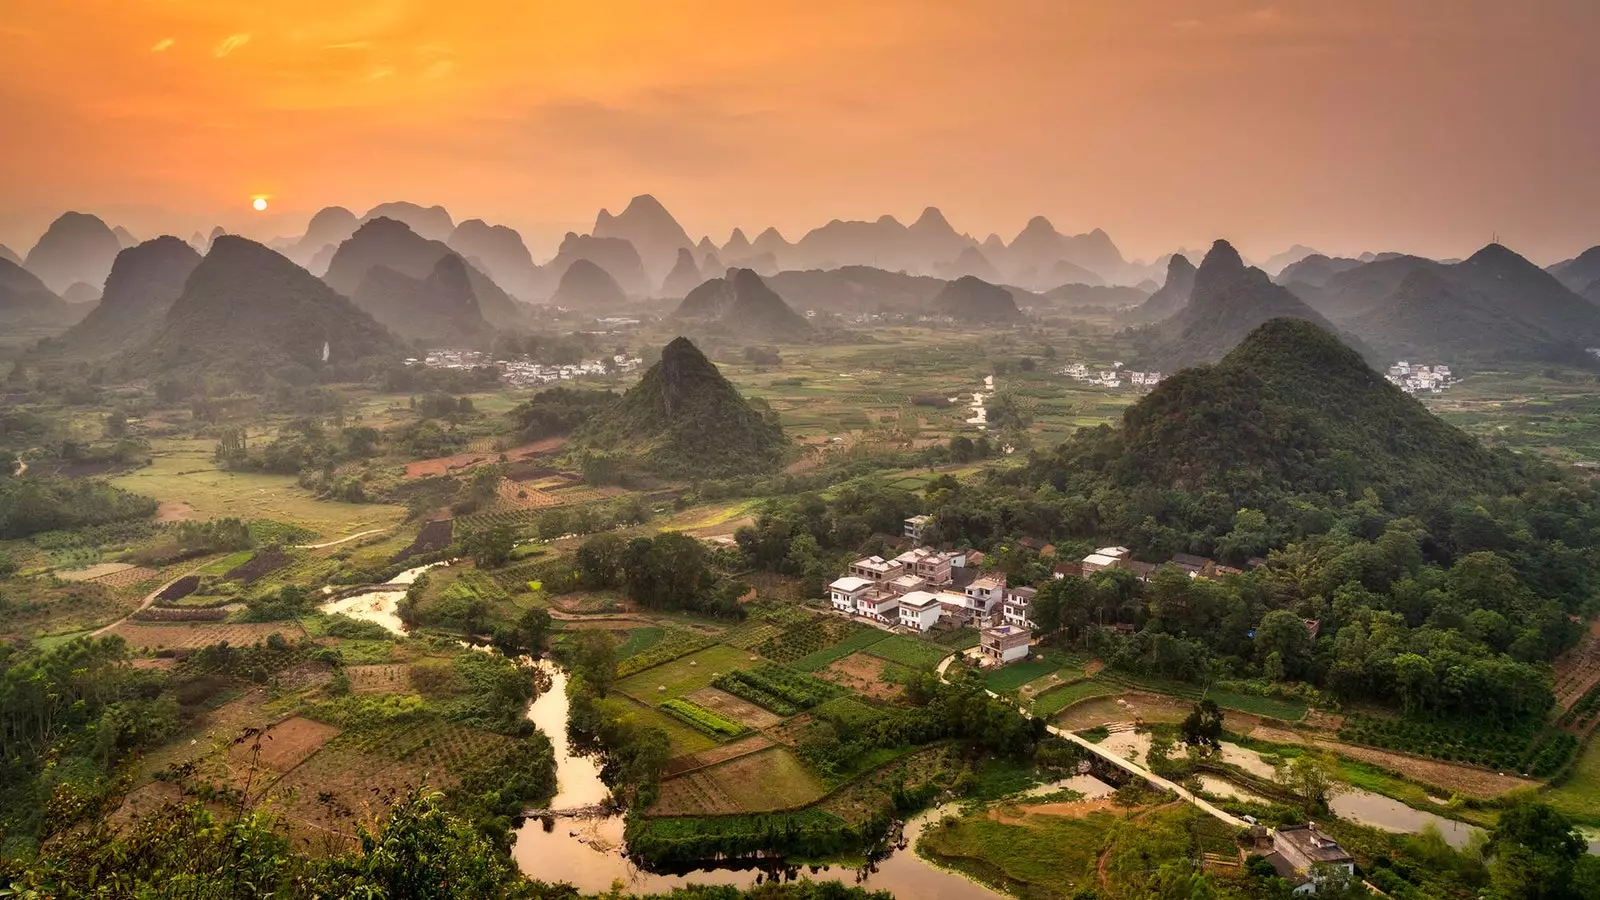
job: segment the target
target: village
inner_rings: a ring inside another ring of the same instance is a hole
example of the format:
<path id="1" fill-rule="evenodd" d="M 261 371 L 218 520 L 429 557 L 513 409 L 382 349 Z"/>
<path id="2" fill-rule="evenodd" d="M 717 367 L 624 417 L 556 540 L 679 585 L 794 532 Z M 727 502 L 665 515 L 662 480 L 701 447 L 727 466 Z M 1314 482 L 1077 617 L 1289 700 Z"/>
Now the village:
<path id="1" fill-rule="evenodd" d="M 407 365 L 422 365 L 428 368 L 461 369 L 496 368 L 505 384 L 514 387 L 528 387 L 584 378 L 598 378 L 635 372 L 642 363 L 641 359 L 620 354 L 604 359 L 571 364 L 548 364 L 532 362 L 526 359 L 500 359 L 482 351 L 458 349 L 429 350 L 421 359 L 413 357 L 406 360 Z"/>
<path id="2" fill-rule="evenodd" d="M 1412 395 L 1423 393 L 1439 394 L 1452 385 L 1458 383 L 1460 379 L 1453 377 L 1450 367 L 1445 365 L 1412 365 L 1409 361 L 1401 360 L 1388 368 L 1385 376 L 1386 380 Z"/>
<path id="3" fill-rule="evenodd" d="M 985 556 L 979 551 L 937 549 L 919 545 L 890 558 L 871 556 L 854 561 L 846 572 L 827 586 L 833 611 L 888 630 L 924 634 L 936 628 L 976 627 L 981 638 L 972 658 L 983 668 L 1001 666 L 1026 659 L 1033 650 L 1035 624 L 1029 616 L 1029 605 L 1038 593 L 1035 587 L 1009 587 L 1005 573 L 981 571 Z M 1052 571 L 1053 579 L 1086 578 L 1108 569 L 1121 569 L 1146 582 L 1164 566 L 1171 566 L 1193 578 L 1214 578 L 1243 574 L 1243 570 L 1190 554 L 1178 553 L 1161 564 L 1136 561 L 1127 547 L 1114 546 L 1097 549 L 1078 562 L 1059 562 Z M 919 544 L 932 519 L 920 514 L 904 521 L 903 541 Z M 1107 627 L 1122 634 L 1132 632 L 1132 624 L 1118 623 Z M 1316 620 L 1305 621 L 1314 640 L 1320 626 Z M 1036 547 L 1045 556 L 1054 555 L 1053 544 Z M 1250 559 L 1251 568 L 1266 561 Z"/>
<path id="4" fill-rule="evenodd" d="M 1110 370 L 1092 370 L 1087 364 L 1078 362 L 1071 363 L 1060 369 L 1059 373 L 1089 385 L 1117 389 L 1123 387 L 1125 382 L 1129 387 L 1140 388 L 1152 388 L 1159 384 L 1162 378 L 1162 372 L 1154 372 L 1123 370 L 1121 361 L 1114 361 Z"/>

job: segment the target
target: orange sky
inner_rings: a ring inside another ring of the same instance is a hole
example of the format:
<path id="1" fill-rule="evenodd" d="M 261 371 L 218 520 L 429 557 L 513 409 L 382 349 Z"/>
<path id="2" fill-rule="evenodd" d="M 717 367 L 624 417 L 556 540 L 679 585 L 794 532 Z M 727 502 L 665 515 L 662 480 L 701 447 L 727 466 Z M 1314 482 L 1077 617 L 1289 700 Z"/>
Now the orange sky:
<path id="1" fill-rule="evenodd" d="M 567 228 L 586 230 L 599 206 L 619 209 L 633 193 L 654 192 L 695 236 L 776 225 L 792 238 L 830 218 L 914 217 L 927 204 L 939 205 L 959 230 L 1012 237 L 1030 215 L 1045 213 L 1064 231 L 1104 227 L 1131 257 L 1228 237 L 1258 259 L 1297 241 L 1332 252 L 1393 249 L 1464 255 L 1498 234 L 1506 243 L 1546 263 L 1600 242 L 1600 4 L 1591 0 L 1265 0 L 989 0 L 648 0 L 0 0 L 0 240 L 22 253 L 61 208 L 90 210 L 141 235 L 222 225 L 259 237 L 298 233 L 315 208 L 408 199 L 522 228 L 538 256 Z M 248 211 L 253 194 L 273 197 L 267 214 Z"/>

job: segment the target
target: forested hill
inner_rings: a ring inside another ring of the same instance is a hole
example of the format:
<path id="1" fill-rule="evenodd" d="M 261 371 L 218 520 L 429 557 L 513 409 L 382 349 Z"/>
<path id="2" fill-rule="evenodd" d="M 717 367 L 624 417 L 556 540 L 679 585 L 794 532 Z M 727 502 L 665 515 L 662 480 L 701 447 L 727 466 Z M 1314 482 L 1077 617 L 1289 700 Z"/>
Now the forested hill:
<path id="1" fill-rule="evenodd" d="M 578 447 L 618 454 L 623 464 L 637 466 L 659 474 L 681 476 L 714 476 L 770 471 L 779 466 L 789 443 L 774 415 L 750 405 L 691 341 L 680 336 L 665 347 L 660 361 L 615 403 L 596 413 L 573 434 Z"/>
<path id="2" fill-rule="evenodd" d="M 1525 483 L 1521 462 L 1508 453 L 1492 451 L 1467 434 L 1442 421 L 1371 369 L 1354 350 L 1311 322 L 1280 317 L 1258 327 L 1216 365 L 1190 368 L 1166 379 L 1155 391 L 1125 411 L 1122 429 L 1081 435 L 1060 448 L 1057 461 L 1071 459 L 1094 466 L 1126 486 L 1144 485 L 1196 493 L 1220 492 L 1238 505 L 1263 506 L 1286 495 L 1342 493 L 1353 499 L 1372 487 L 1391 508 L 1413 508 L 1421 498 L 1460 498 L 1478 493 L 1513 493 Z"/>

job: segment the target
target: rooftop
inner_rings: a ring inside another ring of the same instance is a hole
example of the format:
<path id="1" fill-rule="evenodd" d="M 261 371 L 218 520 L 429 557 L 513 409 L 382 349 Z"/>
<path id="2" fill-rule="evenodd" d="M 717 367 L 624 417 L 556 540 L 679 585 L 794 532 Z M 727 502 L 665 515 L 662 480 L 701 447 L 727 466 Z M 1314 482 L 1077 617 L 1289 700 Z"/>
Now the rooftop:
<path id="1" fill-rule="evenodd" d="M 1010 625 L 1000 625 L 984 629 L 983 633 L 985 636 L 1002 637 L 1006 637 L 1030 634 L 1029 630 L 1020 626 Z"/>
<path id="2" fill-rule="evenodd" d="M 1313 861 L 1325 863 L 1342 863 L 1354 861 L 1352 857 L 1331 837 L 1319 829 L 1312 822 L 1303 825 L 1285 826 L 1278 828 L 1274 835 L 1274 840 L 1286 842 Z"/>
<path id="3" fill-rule="evenodd" d="M 899 605 L 920 610 L 937 605 L 940 601 L 939 596 L 926 591 L 912 591 L 900 597 Z"/>
<path id="4" fill-rule="evenodd" d="M 832 589 L 844 592 L 853 592 L 859 590 L 872 584 L 870 580 L 852 576 L 846 576 L 836 580 L 828 586 Z"/>
<path id="5" fill-rule="evenodd" d="M 1113 566 L 1119 561 L 1117 558 L 1100 553 L 1094 553 L 1087 556 L 1083 559 L 1083 564 L 1105 567 Z"/>

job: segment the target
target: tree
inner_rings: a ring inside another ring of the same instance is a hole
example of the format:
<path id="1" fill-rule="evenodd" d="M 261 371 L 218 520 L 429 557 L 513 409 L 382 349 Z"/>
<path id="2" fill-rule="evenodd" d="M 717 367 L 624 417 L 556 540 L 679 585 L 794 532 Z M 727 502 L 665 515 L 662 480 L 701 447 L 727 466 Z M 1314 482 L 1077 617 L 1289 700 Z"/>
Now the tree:
<path id="1" fill-rule="evenodd" d="M 1305 814 L 1308 818 L 1325 806 L 1329 797 L 1335 792 L 1338 784 L 1332 774 L 1334 764 L 1329 757 L 1304 753 L 1292 759 L 1281 763 L 1276 768 L 1274 778 L 1275 782 L 1299 800 Z"/>
<path id="2" fill-rule="evenodd" d="M 1220 741 L 1224 725 L 1224 714 L 1215 702 L 1209 698 L 1204 698 L 1196 704 L 1181 725 L 1180 732 L 1185 743 L 1192 747 L 1202 747 L 1214 751 L 1220 749 Z"/>
<path id="3" fill-rule="evenodd" d="M 1302 677 L 1310 660 L 1310 635 L 1304 621 L 1292 611 L 1279 609 L 1268 612 L 1256 629 L 1255 642 L 1257 654 L 1264 662 L 1275 653 L 1281 659 L 1284 677 Z"/>
<path id="4" fill-rule="evenodd" d="M 595 695 L 602 698 L 606 696 L 616 678 L 616 664 L 614 639 L 609 632 L 598 630 L 583 630 L 576 633 L 568 642 L 572 670 L 583 678 L 584 682 Z"/>
<path id="5" fill-rule="evenodd" d="M 519 650 L 530 655 L 535 655 L 541 651 L 552 621 L 548 611 L 540 607 L 531 607 L 523 612 L 517 621 L 515 629 L 515 641 Z"/>
<path id="6" fill-rule="evenodd" d="M 509 526 L 497 525 L 484 529 L 479 529 L 468 533 L 461 541 L 462 551 L 480 568 L 493 568 L 503 565 L 508 561 L 515 546 L 515 534 Z"/>
<path id="7" fill-rule="evenodd" d="M 1493 855 L 1490 865 L 1491 882 L 1500 896 L 1544 900 L 1575 900 L 1582 896 L 1593 896 L 1579 893 L 1578 864 L 1585 851 L 1585 843 L 1567 818 L 1545 803 L 1524 803 L 1503 811 L 1490 837 L 1489 848 Z"/>

